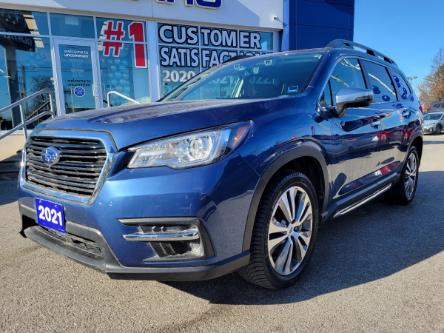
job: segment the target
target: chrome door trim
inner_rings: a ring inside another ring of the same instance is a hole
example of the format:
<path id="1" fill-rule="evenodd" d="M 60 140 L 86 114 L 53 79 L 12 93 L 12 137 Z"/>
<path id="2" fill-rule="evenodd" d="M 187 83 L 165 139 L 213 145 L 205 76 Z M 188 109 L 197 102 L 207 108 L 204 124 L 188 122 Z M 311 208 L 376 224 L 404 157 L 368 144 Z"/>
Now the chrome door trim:
<path id="1" fill-rule="evenodd" d="M 378 190 L 372 194 L 357 202 L 340 210 L 336 213 L 334 214 L 334 218 L 336 218 L 344 215 L 358 208 L 372 200 L 389 190 L 392 186 L 392 184 L 389 184 L 384 187 L 383 188 Z"/>

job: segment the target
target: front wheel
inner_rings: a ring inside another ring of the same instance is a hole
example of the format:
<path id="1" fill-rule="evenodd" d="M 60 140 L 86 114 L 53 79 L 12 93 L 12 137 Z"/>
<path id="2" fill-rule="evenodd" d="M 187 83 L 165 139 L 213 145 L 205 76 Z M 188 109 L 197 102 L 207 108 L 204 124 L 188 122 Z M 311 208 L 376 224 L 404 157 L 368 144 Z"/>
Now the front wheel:
<path id="1" fill-rule="evenodd" d="M 401 174 L 401 178 L 388 193 L 388 197 L 392 202 L 397 204 L 406 205 L 410 204 L 413 200 L 415 196 L 417 188 L 419 172 L 419 162 L 420 162 L 418 153 L 416 147 L 411 147 Z"/>
<path id="2" fill-rule="evenodd" d="M 442 125 L 440 124 L 439 123 L 436 127 L 435 135 L 436 134 L 441 134 L 442 130 Z"/>
<path id="3" fill-rule="evenodd" d="M 260 204 L 254 226 L 250 251 L 251 257 L 249 265 L 240 271 L 241 276 L 249 282 L 268 289 L 280 289 L 294 284 L 308 262 L 312 255 L 316 239 L 319 222 L 318 201 L 315 189 L 308 177 L 298 172 L 290 172 L 268 187 Z"/>

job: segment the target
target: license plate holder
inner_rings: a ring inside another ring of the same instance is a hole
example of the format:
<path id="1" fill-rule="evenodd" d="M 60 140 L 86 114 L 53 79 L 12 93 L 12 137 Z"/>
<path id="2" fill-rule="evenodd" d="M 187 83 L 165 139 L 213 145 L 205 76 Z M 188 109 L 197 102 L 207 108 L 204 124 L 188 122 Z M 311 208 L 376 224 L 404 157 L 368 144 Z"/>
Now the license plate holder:
<path id="1" fill-rule="evenodd" d="M 65 234 L 65 224 L 64 209 L 62 205 L 49 201 L 42 199 L 35 199 L 35 205 L 37 217 L 37 223 L 41 226 L 55 230 Z"/>

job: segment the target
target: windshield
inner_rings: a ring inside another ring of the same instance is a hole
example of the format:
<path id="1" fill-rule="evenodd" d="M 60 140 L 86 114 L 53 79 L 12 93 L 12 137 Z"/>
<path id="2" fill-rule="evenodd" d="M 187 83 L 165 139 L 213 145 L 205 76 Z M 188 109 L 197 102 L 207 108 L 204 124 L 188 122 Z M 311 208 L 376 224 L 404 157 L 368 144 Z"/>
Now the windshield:
<path id="1" fill-rule="evenodd" d="M 226 64 L 212 68 L 198 75 L 181 86 L 165 97 L 162 101 L 183 100 L 226 99 L 253 99 L 272 98 L 287 95 L 294 95 L 302 93 L 310 81 L 311 77 L 323 54 L 319 53 L 306 53 L 304 54 L 283 54 L 264 57 L 251 58 Z"/>
<path id="2" fill-rule="evenodd" d="M 442 114 L 441 113 L 438 113 L 434 114 L 427 114 L 424 116 L 424 120 L 439 120 L 441 118 Z"/>

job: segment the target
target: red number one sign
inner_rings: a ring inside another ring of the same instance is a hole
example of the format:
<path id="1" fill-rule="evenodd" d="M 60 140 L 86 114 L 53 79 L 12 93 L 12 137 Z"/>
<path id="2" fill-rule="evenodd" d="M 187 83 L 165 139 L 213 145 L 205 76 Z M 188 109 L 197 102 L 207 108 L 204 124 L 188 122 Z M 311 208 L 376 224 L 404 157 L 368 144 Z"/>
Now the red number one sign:
<path id="1" fill-rule="evenodd" d="M 144 24 L 141 22 L 131 22 L 128 27 L 130 38 L 135 42 L 134 46 L 135 68 L 146 68 L 147 66 L 146 53 L 146 49 L 144 44 L 137 44 L 144 42 Z"/>

